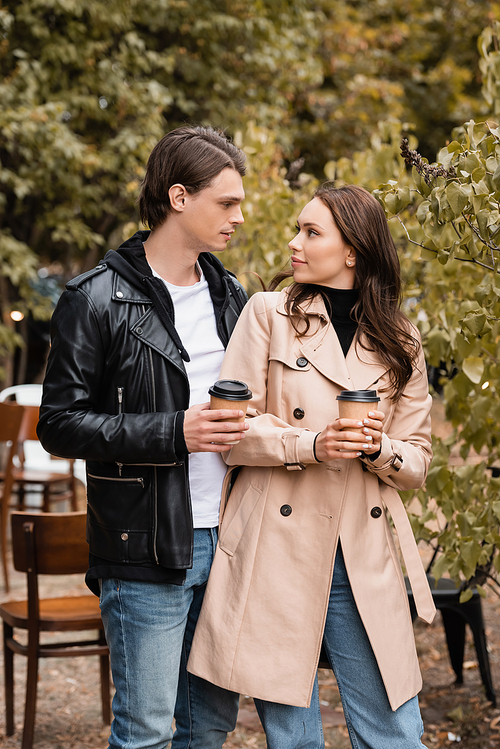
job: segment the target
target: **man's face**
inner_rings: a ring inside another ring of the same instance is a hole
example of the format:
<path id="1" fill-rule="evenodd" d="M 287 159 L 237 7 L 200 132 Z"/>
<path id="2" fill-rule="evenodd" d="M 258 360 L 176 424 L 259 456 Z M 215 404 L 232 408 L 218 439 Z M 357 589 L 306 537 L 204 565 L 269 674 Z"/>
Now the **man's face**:
<path id="1" fill-rule="evenodd" d="M 216 252 L 224 250 L 233 233 L 238 225 L 242 224 L 244 220 L 240 206 L 245 196 L 241 176 L 235 169 L 225 168 L 216 176 L 208 187 L 195 194 L 186 196 L 186 206 L 183 212 L 182 224 L 188 246 L 197 252 Z"/>

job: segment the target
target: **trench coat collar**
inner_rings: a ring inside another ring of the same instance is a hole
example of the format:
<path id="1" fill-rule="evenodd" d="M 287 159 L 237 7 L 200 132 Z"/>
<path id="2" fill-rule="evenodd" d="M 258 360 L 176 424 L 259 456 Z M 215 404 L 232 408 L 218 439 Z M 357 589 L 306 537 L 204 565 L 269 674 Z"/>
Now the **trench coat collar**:
<path id="1" fill-rule="evenodd" d="M 355 339 L 345 357 L 335 329 L 331 323 L 322 297 L 318 294 L 301 308 L 309 316 L 311 325 L 309 333 L 305 338 L 299 338 L 299 348 L 301 355 L 307 359 L 312 365 L 326 377 L 343 389 L 349 390 L 358 389 L 376 389 L 376 384 L 380 378 L 387 370 L 387 366 L 382 363 L 375 352 L 365 348 Z M 286 290 L 276 309 L 279 314 L 287 316 L 285 308 Z M 361 343 L 367 338 L 361 337 Z"/>

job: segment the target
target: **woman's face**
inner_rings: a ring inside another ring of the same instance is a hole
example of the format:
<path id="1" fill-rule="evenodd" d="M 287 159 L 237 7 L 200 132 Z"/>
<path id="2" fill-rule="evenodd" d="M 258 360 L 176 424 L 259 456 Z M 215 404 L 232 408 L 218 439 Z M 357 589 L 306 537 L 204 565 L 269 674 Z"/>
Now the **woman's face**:
<path id="1" fill-rule="evenodd" d="M 304 207 L 298 218 L 297 225 L 297 234 L 289 243 L 289 247 L 292 252 L 291 262 L 294 280 L 298 283 L 324 285 L 332 288 L 353 289 L 355 280 L 355 252 L 353 248 L 345 244 L 329 209 L 320 198 L 316 197 Z"/>

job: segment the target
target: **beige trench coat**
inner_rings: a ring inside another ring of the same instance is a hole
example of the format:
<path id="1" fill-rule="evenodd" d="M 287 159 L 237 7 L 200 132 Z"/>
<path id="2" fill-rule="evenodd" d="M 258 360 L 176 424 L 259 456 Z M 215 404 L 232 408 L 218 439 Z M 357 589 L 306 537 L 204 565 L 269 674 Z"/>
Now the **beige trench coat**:
<path id="1" fill-rule="evenodd" d="M 308 335 L 298 340 L 283 307 L 286 291 L 255 294 L 243 311 L 227 349 L 220 377 L 245 380 L 254 394 L 249 409 L 249 428 L 244 439 L 225 456 L 229 466 L 242 466 L 223 513 L 219 541 L 187 670 L 224 688 L 266 700 L 301 706 L 309 706 L 322 641 L 337 544 L 339 536 L 355 601 L 377 659 L 391 706 L 394 710 L 420 691 L 421 681 L 403 575 L 386 512 L 370 514 L 375 506 L 392 514 L 420 616 L 430 623 L 436 612 L 408 519 L 397 491 L 421 487 L 431 459 L 429 393 L 423 354 L 402 398 L 395 405 L 382 390 L 388 382 L 387 373 L 374 354 L 353 345 L 345 358 L 321 299 L 316 297 L 307 310 L 312 325 Z M 369 389 L 376 388 L 381 398 L 379 409 L 386 414 L 381 454 L 374 462 L 359 459 L 316 462 L 312 444 L 317 433 L 338 416 L 337 394 L 343 389 Z M 404 461 L 397 473 L 391 463 L 396 452 Z M 291 506 L 291 514 L 279 512 L 284 504 Z"/>

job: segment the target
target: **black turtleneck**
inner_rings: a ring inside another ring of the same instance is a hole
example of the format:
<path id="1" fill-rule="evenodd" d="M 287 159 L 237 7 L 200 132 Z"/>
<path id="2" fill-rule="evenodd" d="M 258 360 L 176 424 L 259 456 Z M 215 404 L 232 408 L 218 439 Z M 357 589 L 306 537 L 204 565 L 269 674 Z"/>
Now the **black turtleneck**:
<path id="1" fill-rule="evenodd" d="M 351 318 L 351 312 L 359 296 L 359 289 L 338 289 L 317 285 L 316 287 L 323 297 L 328 314 L 335 329 L 345 357 L 346 356 L 357 330 L 358 325 L 356 321 Z M 374 461 L 380 455 L 381 449 L 378 452 L 367 456 L 370 461 Z"/>
<path id="2" fill-rule="evenodd" d="M 356 321 L 352 319 L 351 312 L 359 296 L 359 289 L 338 289 L 317 285 L 316 287 L 323 297 L 328 314 L 338 336 L 344 355 L 346 356 L 357 330 L 358 325 Z"/>

